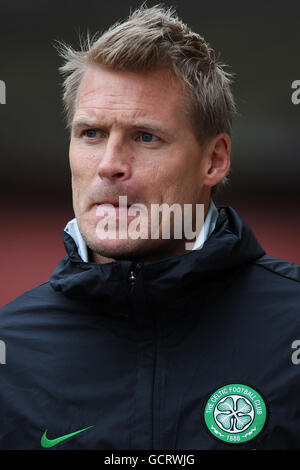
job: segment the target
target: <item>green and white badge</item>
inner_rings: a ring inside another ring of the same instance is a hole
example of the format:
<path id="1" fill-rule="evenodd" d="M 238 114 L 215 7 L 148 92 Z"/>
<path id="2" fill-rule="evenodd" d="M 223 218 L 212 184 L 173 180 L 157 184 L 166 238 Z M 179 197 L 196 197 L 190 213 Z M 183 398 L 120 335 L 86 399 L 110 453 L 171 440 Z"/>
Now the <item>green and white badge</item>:
<path id="1" fill-rule="evenodd" d="M 267 416 L 267 411 L 265 403 L 261 395 L 251 387 L 241 384 L 230 384 L 222 387 L 217 390 L 211 395 L 206 404 L 204 414 L 205 422 L 210 432 L 217 438 L 228 443 L 235 444 L 240 444 L 249 441 L 258 435 L 262 430 L 265 424 Z"/>

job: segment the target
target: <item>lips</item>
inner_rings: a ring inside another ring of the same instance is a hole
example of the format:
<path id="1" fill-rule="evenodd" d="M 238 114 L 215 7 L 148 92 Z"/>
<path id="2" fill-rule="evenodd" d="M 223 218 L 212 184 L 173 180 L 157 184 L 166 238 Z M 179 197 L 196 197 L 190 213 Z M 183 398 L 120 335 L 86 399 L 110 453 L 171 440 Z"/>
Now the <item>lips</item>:
<path id="1" fill-rule="evenodd" d="M 105 200 L 95 203 L 98 205 L 105 205 L 109 204 L 115 206 L 115 207 L 119 207 L 120 203 L 120 201 L 118 200 Z M 128 203 L 127 202 L 127 207 L 129 207 L 132 205 Z M 121 206 L 125 207 L 125 204 L 121 204 Z"/>
<path id="2" fill-rule="evenodd" d="M 109 201 L 100 201 L 102 202 L 98 202 L 97 205 L 108 205 L 108 204 L 112 205 L 116 207 L 119 206 L 119 202 Z"/>
<path id="3" fill-rule="evenodd" d="M 98 201 L 97 206 L 99 206 L 111 205 L 117 208 L 119 208 L 120 206 L 119 202 L 109 201 L 104 201 L 103 202 L 99 202 Z M 122 203 L 121 207 L 126 207 L 129 208 L 130 206 L 130 204 L 125 205 L 123 204 Z"/>
<path id="4" fill-rule="evenodd" d="M 120 203 L 115 201 L 102 201 L 104 202 L 97 203 L 96 206 L 96 214 L 99 215 L 104 216 L 105 213 L 108 216 L 113 216 L 119 218 L 119 217 L 122 213 L 123 215 L 128 214 L 128 211 L 130 207 L 129 205 L 123 204 L 120 205 Z"/>

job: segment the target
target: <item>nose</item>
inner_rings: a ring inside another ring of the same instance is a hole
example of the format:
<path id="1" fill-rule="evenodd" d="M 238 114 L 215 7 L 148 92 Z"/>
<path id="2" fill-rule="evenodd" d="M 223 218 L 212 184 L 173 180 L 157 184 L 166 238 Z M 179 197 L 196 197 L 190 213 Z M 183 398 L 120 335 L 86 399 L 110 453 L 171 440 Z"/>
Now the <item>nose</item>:
<path id="1" fill-rule="evenodd" d="M 105 178 L 110 180 L 117 181 L 124 181 L 130 178 L 132 173 L 131 164 L 131 153 L 130 146 L 126 144 L 120 135 L 116 135 L 111 133 L 106 140 L 104 150 L 102 147 L 102 152 L 100 157 L 100 161 L 98 167 L 98 175 L 103 179 Z"/>

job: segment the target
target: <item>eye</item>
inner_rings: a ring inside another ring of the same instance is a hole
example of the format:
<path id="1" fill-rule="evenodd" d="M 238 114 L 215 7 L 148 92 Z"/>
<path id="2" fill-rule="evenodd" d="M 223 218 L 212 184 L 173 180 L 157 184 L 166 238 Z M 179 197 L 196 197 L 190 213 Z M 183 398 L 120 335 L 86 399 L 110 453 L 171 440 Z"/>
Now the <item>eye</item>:
<path id="1" fill-rule="evenodd" d="M 140 136 L 140 137 L 143 142 L 150 143 L 154 141 L 159 140 L 157 139 L 159 138 L 154 135 L 150 133 L 146 132 L 142 132 Z"/>
<path id="2" fill-rule="evenodd" d="M 97 136 L 97 130 L 95 129 L 87 129 L 83 132 L 86 137 L 91 138 L 96 138 Z"/>

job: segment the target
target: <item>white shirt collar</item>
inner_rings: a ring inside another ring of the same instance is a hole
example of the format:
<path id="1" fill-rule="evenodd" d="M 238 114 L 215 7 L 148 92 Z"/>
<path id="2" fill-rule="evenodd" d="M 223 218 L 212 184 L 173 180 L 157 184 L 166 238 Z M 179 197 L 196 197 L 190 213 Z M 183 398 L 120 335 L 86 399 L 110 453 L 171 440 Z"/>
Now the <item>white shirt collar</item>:
<path id="1" fill-rule="evenodd" d="M 204 223 L 200 232 L 196 240 L 192 249 L 193 250 L 201 249 L 204 243 L 212 233 L 215 227 L 218 216 L 218 211 L 214 203 L 211 198 L 209 207 Z M 76 244 L 78 251 L 79 256 L 81 257 L 84 262 L 88 262 L 88 249 L 86 244 L 80 232 L 78 227 L 76 218 L 74 218 L 68 222 L 64 230 L 72 237 Z"/>

